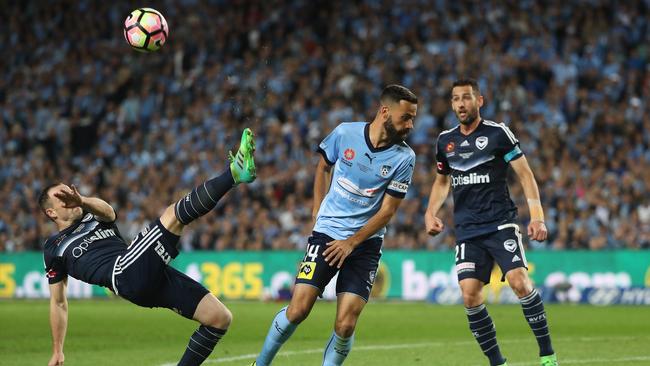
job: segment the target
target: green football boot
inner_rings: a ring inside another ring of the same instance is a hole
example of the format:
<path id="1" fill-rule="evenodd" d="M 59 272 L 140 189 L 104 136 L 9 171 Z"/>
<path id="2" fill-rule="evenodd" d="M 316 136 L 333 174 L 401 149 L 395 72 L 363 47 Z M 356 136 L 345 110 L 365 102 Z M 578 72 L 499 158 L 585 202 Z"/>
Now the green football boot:
<path id="1" fill-rule="evenodd" d="M 256 171 L 254 159 L 255 146 L 254 135 L 252 131 L 247 127 L 242 134 L 240 145 L 236 155 L 232 155 L 232 151 L 229 152 L 230 168 L 235 184 L 253 182 L 256 178 Z"/>
<path id="2" fill-rule="evenodd" d="M 541 362 L 541 366 L 558 366 L 559 364 L 557 360 L 557 358 L 555 354 L 551 354 L 553 355 L 542 356 L 540 360 Z"/>

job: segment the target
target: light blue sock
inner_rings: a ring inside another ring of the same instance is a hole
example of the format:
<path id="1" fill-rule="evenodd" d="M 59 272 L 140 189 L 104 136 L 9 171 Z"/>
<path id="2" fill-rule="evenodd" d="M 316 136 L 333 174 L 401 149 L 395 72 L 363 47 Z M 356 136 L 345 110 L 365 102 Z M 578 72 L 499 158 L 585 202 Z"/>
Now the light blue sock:
<path id="1" fill-rule="evenodd" d="M 283 343 L 287 341 L 296 329 L 298 325 L 290 322 L 287 318 L 286 313 L 287 307 L 280 310 L 274 319 L 269 330 L 262 349 L 256 360 L 256 366 L 266 366 L 270 365 L 273 359 Z"/>
<path id="2" fill-rule="evenodd" d="M 354 341 L 354 334 L 348 338 L 344 338 L 340 337 L 334 331 L 326 347 L 324 355 L 323 366 L 338 366 L 342 365 L 351 349 Z"/>

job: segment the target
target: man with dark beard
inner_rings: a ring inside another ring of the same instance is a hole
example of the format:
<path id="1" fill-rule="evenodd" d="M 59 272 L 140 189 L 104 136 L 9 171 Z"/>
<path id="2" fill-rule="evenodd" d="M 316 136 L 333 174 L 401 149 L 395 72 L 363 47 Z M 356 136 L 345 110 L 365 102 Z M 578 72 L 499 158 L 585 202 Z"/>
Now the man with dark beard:
<path id="1" fill-rule="evenodd" d="M 510 165 L 520 180 L 528 203 L 530 218 L 527 233 L 532 240 L 543 241 L 547 235 L 538 188 L 533 174 L 514 134 L 503 124 L 481 119 L 479 111 L 484 101 L 476 81 L 471 79 L 455 81 L 451 91 L 451 104 L 460 124 L 454 128 L 443 132 L 439 135 L 437 145 L 437 175 L 432 187 L 429 203 L 425 216 L 426 231 L 433 236 L 444 230 L 444 225 L 436 214 L 446 199 L 451 185 L 453 190 L 456 237 L 456 270 L 471 331 L 492 366 L 507 364 L 497 344 L 495 327 L 483 302 L 481 291 L 484 285 L 489 283 L 495 260 L 504 274 L 500 280 L 507 279 L 509 284 L 520 300 L 524 315 L 538 342 L 542 366 L 554 366 L 558 364 L 552 346 L 543 303 L 539 293 L 533 286 L 527 272 L 527 263 L 517 219 L 517 209 L 510 197 L 507 185 L 507 170 Z"/>
<path id="2" fill-rule="evenodd" d="M 390 84 L 381 94 L 379 109 L 372 123 L 356 122 L 339 124 L 320 144 L 318 150 L 321 155 L 315 174 L 313 206 L 315 225 L 297 275 L 295 289 L 289 306 L 281 309 L 272 322 L 261 352 L 253 364 L 259 366 L 269 365 L 283 343 L 287 341 L 300 322 L 306 319 L 316 300 L 334 276 L 338 273 L 336 288 L 338 304 L 334 330 L 324 350 L 323 365 L 342 365 L 352 346 L 354 330 L 359 316 L 369 297 L 379 262 L 385 227 L 397 210 L 409 187 L 415 162 L 415 153 L 403 140 L 412 129 L 417 110 L 417 97 L 405 87 Z"/>

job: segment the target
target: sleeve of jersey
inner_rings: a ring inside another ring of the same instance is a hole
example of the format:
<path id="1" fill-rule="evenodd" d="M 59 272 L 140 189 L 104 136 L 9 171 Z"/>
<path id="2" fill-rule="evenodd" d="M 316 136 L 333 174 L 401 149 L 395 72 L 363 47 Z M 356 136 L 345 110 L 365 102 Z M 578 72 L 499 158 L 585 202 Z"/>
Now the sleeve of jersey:
<path id="1" fill-rule="evenodd" d="M 503 130 L 503 135 L 502 139 L 503 149 L 504 153 L 503 158 L 506 163 L 508 163 L 521 157 L 524 155 L 519 145 L 519 142 L 516 138 L 512 132 L 505 124 L 501 123 Z"/>
<path id="2" fill-rule="evenodd" d="M 446 175 L 450 175 L 451 171 L 449 164 L 445 155 L 440 146 L 440 142 L 439 139 L 436 145 L 436 169 L 439 174 Z"/>
<path id="3" fill-rule="evenodd" d="M 317 149 L 318 152 L 322 155 L 326 162 L 330 165 L 334 165 L 337 159 L 339 151 L 339 132 L 338 134 L 339 127 L 337 127 L 326 137 L 322 140 Z"/>
<path id="4" fill-rule="evenodd" d="M 407 163 L 403 164 L 396 173 L 386 189 L 386 193 L 394 197 L 398 198 L 403 199 L 408 191 L 411 182 L 414 169 L 415 161 L 415 156 L 412 156 Z"/>
<path id="5" fill-rule="evenodd" d="M 61 262 L 56 258 L 51 257 L 46 253 L 44 255 L 45 273 L 49 284 L 54 284 L 60 282 L 66 278 L 67 274 Z"/>

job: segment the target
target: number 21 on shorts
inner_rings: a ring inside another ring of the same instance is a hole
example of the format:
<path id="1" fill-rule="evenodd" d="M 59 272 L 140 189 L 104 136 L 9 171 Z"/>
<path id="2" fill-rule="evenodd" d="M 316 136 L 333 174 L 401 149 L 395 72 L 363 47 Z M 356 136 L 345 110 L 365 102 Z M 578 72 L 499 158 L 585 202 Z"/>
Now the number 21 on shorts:
<path id="1" fill-rule="evenodd" d="M 461 243 L 461 244 L 456 245 L 455 250 L 455 261 L 458 262 L 460 258 L 460 260 L 465 260 L 465 243 Z M 460 253 L 460 257 L 459 259 L 459 255 Z"/>

